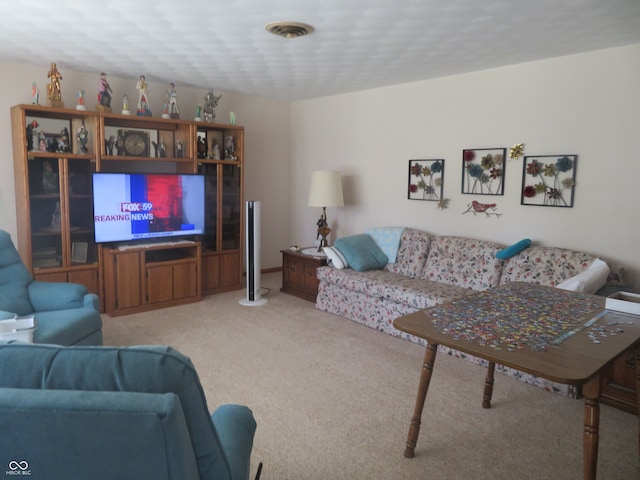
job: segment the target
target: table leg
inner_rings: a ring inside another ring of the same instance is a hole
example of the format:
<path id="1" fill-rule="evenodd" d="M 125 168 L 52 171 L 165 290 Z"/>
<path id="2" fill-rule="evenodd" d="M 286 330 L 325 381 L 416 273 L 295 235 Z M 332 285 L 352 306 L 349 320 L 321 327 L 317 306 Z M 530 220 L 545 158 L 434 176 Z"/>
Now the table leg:
<path id="1" fill-rule="evenodd" d="M 584 474 L 583 478 L 586 480 L 595 480 L 596 478 L 599 437 L 599 423 L 600 409 L 599 400 L 601 392 L 602 377 L 598 375 L 582 386 L 582 392 L 585 398 L 584 420 L 583 443 L 583 458 Z"/>
<path id="2" fill-rule="evenodd" d="M 404 454 L 405 458 L 413 458 L 416 445 L 419 433 L 423 408 L 432 375 L 438 344 L 433 343 L 427 345 L 425 353 L 423 366 L 422 368 L 418 393 L 406 444 L 406 448 Z"/>
<path id="3" fill-rule="evenodd" d="M 483 397 L 482 406 L 483 408 L 487 409 L 491 408 L 491 402 L 493 390 L 494 380 L 495 362 L 489 362 L 485 381 Z"/>

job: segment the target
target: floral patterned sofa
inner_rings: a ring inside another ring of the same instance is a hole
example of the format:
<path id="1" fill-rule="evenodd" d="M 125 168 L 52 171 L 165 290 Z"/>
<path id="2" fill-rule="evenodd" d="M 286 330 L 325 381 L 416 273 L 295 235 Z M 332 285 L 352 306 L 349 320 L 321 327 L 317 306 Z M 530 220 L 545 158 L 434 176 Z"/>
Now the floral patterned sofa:
<path id="1" fill-rule="evenodd" d="M 401 234 L 395 260 L 381 269 L 358 271 L 348 268 L 339 269 L 329 266 L 317 268 L 319 287 L 315 308 L 344 317 L 391 335 L 398 336 L 424 346 L 425 340 L 394 329 L 393 319 L 465 295 L 509 282 L 533 282 L 544 285 L 556 286 L 585 271 L 597 260 L 596 256 L 583 252 L 553 247 L 531 246 L 504 260 L 495 257 L 506 246 L 491 242 L 457 236 L 437 236 L 412 228 L 405 228 Z M 496 370 L 545 389 L 573 397 L 578 394 L 574 386 L 558 384 L 496 364 Z M 623 268 L 609 265 L 608 285 L 624 285 L 626 273 Z M 441 351 L 487 366 L 483 360 L 440 346 Z"/>

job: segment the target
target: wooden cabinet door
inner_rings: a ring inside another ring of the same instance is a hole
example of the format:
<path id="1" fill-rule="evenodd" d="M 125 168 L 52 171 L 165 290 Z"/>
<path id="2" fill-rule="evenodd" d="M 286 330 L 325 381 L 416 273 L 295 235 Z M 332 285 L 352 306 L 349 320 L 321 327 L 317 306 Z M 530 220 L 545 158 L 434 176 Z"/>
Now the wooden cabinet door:
<path id="1" fill-rule="evenodd" d="M 147 268 L 147 282 L 148 302 L 151 304 L 171 301 L 173 297 L 174 280 L 173 275 L 173 267 L 169 265 L 167 266 L 155 266 Z"/>
<path id="2" fill-rule="evenodd" d="M 115 264 L 114 269 L 114 284 L 116 295 L 116 308 L 121 309 L 139 306 L 143 304 L 143 291 L 141 282 L 142 272 L 140 254 L 137 252 L 121 253 L 114 256 L 114 260 Z"/>
<path id="3" fill-rule="evenodd" d="M 197 267 L 196 263 L 187 263 L 173 266 L 173 299 L 180 299 L 196 296 L 198 294 L 197 275 Z"/>

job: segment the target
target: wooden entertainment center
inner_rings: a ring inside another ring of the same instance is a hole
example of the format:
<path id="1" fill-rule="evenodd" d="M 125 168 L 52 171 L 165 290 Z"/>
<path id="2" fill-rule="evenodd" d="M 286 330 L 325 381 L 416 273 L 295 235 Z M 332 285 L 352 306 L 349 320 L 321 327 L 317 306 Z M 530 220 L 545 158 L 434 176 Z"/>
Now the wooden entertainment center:
<path id="1" fill-rule="evenodd" d="M 242 288 L 244 127 L 195 121 L 126 115 L 31 105 L 17 105 L 11 108 L 12 134 L 18 235 L 17 247 L 23 261 L 37 280 L 81 283 L 100 296 L 102 309 L 108 314 L 117 315 L 197 301 L 204 295 Z M 99 244 L 95 242 L 92 196 L 92 176 L 94 172 L 187 174 L 198 173 L 205 175 L 205 233 L 187 241 L 170 239 L 160 244 Z"/>

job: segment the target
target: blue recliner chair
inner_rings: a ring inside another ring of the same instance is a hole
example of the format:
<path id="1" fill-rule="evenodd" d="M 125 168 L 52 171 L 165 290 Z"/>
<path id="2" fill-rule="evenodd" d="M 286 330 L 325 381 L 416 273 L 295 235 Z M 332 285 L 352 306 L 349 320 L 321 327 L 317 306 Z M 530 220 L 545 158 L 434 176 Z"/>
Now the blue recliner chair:
<path id="1" fill-rule="evenodd" d="M 247 480 L 250 474 L 250 458 L 256 425 L 252 412 L 243 405 L 223 405 L 210 414 L 197 373 L 189 358 L 167 346 L 113 347 L 87 346 L 63 347 L 59 346 L 0 342 L 0 467 L 12 475 L 29 475 L 33 478 L 51 479 L 132 480 L 148 479 L 159 480 Z"/>
<path id="2" fill-rule="evenodd" d="M 63 345 L 102 345 L 102 321 L 100 316 L 98 296 L 87 292 L 87 288 L 79 284 L 35 281 L 21 259 L 7 231 L 0 230 L 0 320 L 32 314 L 36 317 L 37 325 L 33 338 L 33 342 Z"/>

